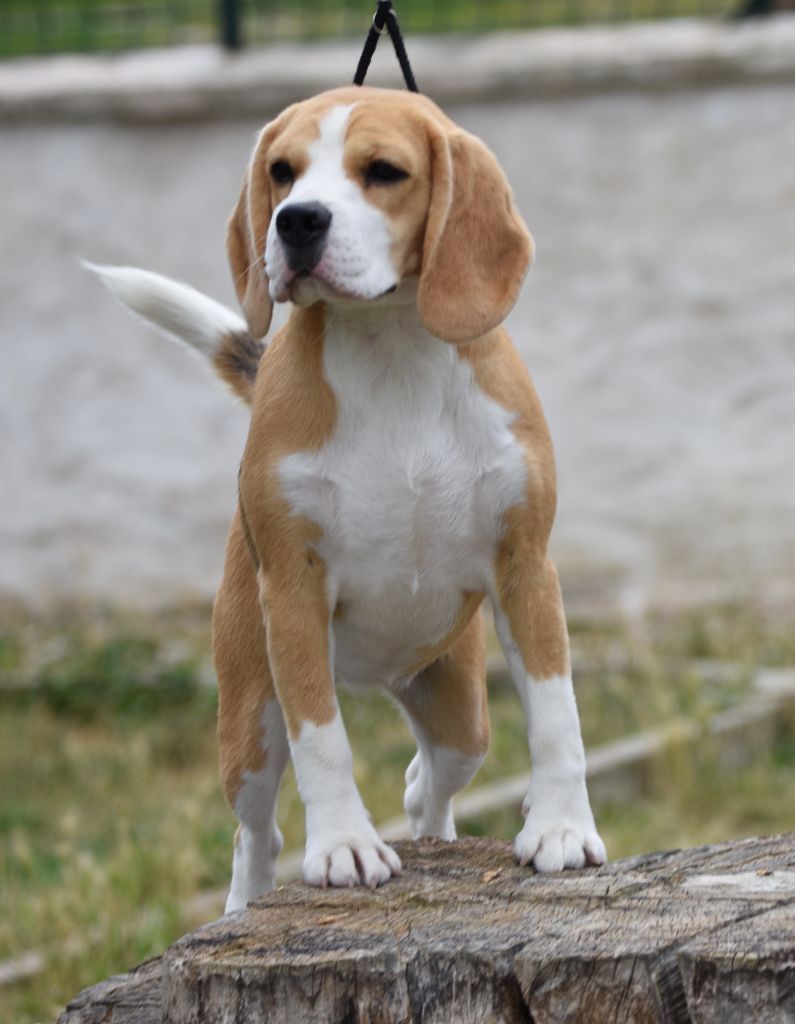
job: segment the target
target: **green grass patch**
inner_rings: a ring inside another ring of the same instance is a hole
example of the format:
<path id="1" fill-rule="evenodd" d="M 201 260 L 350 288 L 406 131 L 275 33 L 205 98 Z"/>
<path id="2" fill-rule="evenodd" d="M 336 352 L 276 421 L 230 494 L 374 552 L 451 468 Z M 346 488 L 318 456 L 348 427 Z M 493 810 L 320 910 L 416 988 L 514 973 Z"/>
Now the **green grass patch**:
<path id="1" fill-rule="evenodd" d="M 0 7 L 0 56 L 78 51 L 111 51 L 217 40 L 220 36 L 218 5 L 210 0 L 185 0 L 156 3 L 152 0 L 5 0 Z M 477 0 L 417 1 L 398 10 L 403 31 L 409 38 L 413 35 L 440 33 L 470 34 L 583 23 L 689 16 L 731 16 L 737 8 L 730 0 L 522 0 L 488 3 Z M 365 38 L 374 6 L 323 0 L 248 0 L 240 5 L 243 40 L 250 45 L 331 38 Z"/>
<path id="2" fill-rule="evenodd" d="M 22 1024 L 51 1019 L 78 990 L 159 951 L 197 922 L 184 910 L 192 895 L 228 884 L 235 819 L 224 803 L 217 779 L 214 688 L 209 667 L 208 608 L 194 608 L 152 620 L 126 615 L 64 611 L 42 621 L 8 610 L 0 644 L 0 961 L 34 949 L 45 956 L 45 973 L 0 989 L 0 1019 Z M 743 699 L 757 663 L 793 664 L 795 649 L 788 625 L 771 623 L 752 610 L 728 606 L 686 615 L 654 617 L 632 631 L 620 623 L 572 623 L 578 697 L 586 742 L 591 746 L 683 716 L 706 722 L 710 715 Z M 795 721 L 782 715 L 774 744 L 757 752 L 742 770 L 726 771 L 709 742 L 669 754 L 652 773 L 648 793 L 638 800 L 601 804 L 595 811 L 611 857 L 793 827 L 788 811 L 795 801 Z M 354 752 L 354 772 L 363 796 L 378 822 L 402 812 L 402 775 L 415 747 L 400 713 L 384 696 L 341 694 L 341 704 Z M 527 770 L 526 728 L 517 696 L 509 684 L 491 686 L 492 744 L 475 785 Z M 303 812 L 289 768 L 280 797 L 279 817 L 288 850 L 303 844 Z M 512 837 L 520 827 L 519 808 L 460 824 L 469 832 Z M 735 659 L 742 668 L 729 674 L 710 673 L 702 661 Z"/>

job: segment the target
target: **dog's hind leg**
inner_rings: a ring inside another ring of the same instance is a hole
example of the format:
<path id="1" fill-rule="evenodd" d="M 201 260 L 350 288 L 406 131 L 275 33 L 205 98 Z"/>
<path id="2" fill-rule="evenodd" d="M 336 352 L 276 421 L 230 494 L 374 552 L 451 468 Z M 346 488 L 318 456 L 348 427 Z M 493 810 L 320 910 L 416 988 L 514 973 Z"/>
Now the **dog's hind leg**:
<path id="1" fill-rule="evenodd" d="M 225 794 L 240 823 L 235 839 L 232 883 L 225 911 L 240 909 L 258 895 L 274 887 L 276 862 L 283 840 L 276 822 L 276 803 L 280 781 L 290 754 L 283 716 L 276 696 L 267 657 L 266 639 L 255 572 L 238 512 L 230 531 L 224 577 L 216 600 L 213 617 L 213 650 L 219 688 L 218 730 L 221 779 Z"/>
<path id="2" fill-rule="evenodd" d="M 485 755 L 489 740 L 489 727 L 485 678 L 485 657 L 482 616 L 478 610 L 464 630 L 448 650 L 420 673 L 397 695 L 407 715 L 418 744 L 418 751 L 407 770 L 404 806 L 410 822 L 413 837 L 436 836 L 449 840 L 456 838 L 452 804 L 452 796 L 471 780 Z"/>

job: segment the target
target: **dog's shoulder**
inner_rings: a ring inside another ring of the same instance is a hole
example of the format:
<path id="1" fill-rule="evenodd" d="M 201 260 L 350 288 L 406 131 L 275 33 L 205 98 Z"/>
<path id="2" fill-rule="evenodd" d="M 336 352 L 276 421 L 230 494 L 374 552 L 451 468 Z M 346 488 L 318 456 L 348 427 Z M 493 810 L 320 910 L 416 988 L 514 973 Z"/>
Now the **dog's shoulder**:
<path id="1" fill-rule="evenodd" d="M 318 304 L 308 309 L 294 309 L 289 319 L 269 344 L 260 364 L 253 396 L 251 423 L 246 453 L 255 453 L 258 460 L 277 460 L 291 452 L 320 447 L 332 433 L 336 419 L 336 400 L 324 373 L 325 310 Z"/>
<path id="2" fill-rule="evenodd" d="M 475 380 L 483 393 L 513 415 L 512 430 L 520 441 L 532 447 L 538 456 L 552 453 L 550 436 L 542 406 L 529 371 L 504 326 L 499 326 L 474 342 L 458 347 L 460 358 L 470 366 Z"/>

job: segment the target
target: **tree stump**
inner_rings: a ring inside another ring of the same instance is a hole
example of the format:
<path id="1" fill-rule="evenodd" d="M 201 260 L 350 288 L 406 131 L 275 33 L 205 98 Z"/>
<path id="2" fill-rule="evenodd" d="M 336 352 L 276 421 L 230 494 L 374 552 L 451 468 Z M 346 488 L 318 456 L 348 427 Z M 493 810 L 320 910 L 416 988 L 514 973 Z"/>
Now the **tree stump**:
<path id="1" fill-rule="evenodd" d="M 709 1024 L 775 1024 L 795 1021 L 795 833 L 638 857 L 583 871 L 540 876 L 515 864 L 508 843 L 468 838 L 452 843 L 435 840 L 397 844 L 405 873 L 378 890 L 319 890 L 296 881 L 262 897 L 244 911 L 228 915 L 183 937 L 158 960 L 80 994 L 62 1015 L 58 1024 L 301 1024 L 315 1021 L 360 1024 L 454 1024 L 575 1022 L 609 1024 L 615 1021 Z"/>

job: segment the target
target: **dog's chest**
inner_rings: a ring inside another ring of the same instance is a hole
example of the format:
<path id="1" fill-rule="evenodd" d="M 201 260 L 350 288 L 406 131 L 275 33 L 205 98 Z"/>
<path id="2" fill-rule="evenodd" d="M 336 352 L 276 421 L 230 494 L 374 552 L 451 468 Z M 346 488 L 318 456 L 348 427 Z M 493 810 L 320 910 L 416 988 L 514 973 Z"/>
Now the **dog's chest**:
<path id="1" fill-rule="evenodd" d="M 468 362 L 453 348 L 418 329 L 365 336 L 330 327 L 324 349 L 325 372 L 338 402 L 334 434 L 318 452 L 293 454 L 280 463 L 280 480 L 293 510 L 317 523 L 324 531 L 317 550 L 325 562 L 330 603 L 335 609 L 334 632 L 338 676 L 349 682 L 385 682 L 405 674 L 423 647 L 440 642 L 451 630 L 466 592 L 486 590 L 506 508 L 522 500 L 526 478 L 523 454 L 510 428 L 512 414 L 487 397 L 478 386 Z"/>

